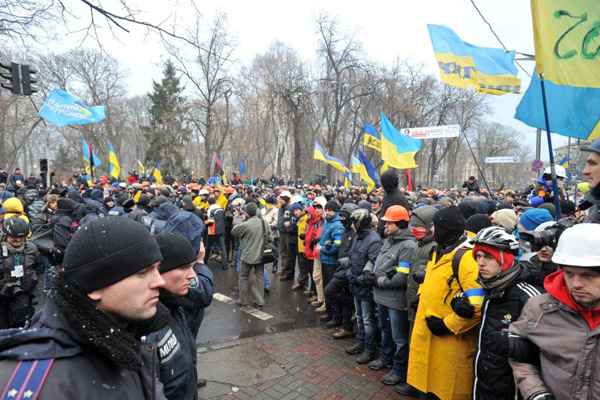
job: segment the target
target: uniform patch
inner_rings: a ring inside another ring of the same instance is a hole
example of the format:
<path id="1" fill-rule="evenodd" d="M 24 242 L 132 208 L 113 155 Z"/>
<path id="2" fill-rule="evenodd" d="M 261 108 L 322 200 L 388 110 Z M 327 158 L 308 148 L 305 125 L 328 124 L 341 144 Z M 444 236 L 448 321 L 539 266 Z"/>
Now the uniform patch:
<path id="1" fill-rule="evenodd" d="M 177 338 L 171 329 L 168 330 L 158 343 L 159 356 L 161 364 L 167 363 L 180 348 L 180 344 Z"/>

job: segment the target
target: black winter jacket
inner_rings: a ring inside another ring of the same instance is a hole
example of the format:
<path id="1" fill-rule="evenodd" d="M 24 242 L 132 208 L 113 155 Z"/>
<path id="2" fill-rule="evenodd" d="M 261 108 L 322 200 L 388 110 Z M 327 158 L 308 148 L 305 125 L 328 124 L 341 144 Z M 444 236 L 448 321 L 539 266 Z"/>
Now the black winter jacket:
<path id="1" fill-rule="evenodd" d="M 167 325 L 158 331 L 148 335 L 148 340 L 156 346 L 159 363 L 159 377 L 164 387 L 164 393 L 168 400 L 197 400 L 196 343 L 189 326 L 185 311 L 178 299 L 171 295 L 166 296 L 161 292 L 161 303 L 167 307 L 169 313 Z"/>
<path id="2" fill-rule="evenodd" d="M 365 300 L 372 299 L 372 289 L 361 286 L 356 283 L 356 279 L 361 275 L 366 264 L 370 261 L 374 264 L 377 257 L 383 244 L 381 237 L 373 230 L 367 230 L 358 233 L 349 252 L 350 262 L 350 267 L 348 271 L 348 277 L 350 284 L 350 289 L 352 294 L 357 297 Z"/>
<path id="3" fill-rule="evenodd" d="M 490 290 L 486 292 L 482 309 L 482 319 L 479 332 L 478 347 L 475 359 L 475 387 L 474 400 L 515 400 L 515 388 L 513 374 L 507 358 L 487 350 L 486 339 L 490 334 L 507 329 L 510 324 L 518 319 L 525 304 L 529 298 L 542 294 L 541 289 L 525 282 L 523 272 L 504 290 Z"/>
<path id="4" fill-rule="evenodd" d="M 71 328 L 51 298 L 43 310 L 35 316 L 31 329 L 13 329 L 0 331 L 0 390 L 4 388 L 20 360 L 36 360 L 54 358 L 54 362 L 37 400 L 78 400 L 82 399 L 91 400 L 123 399 L 134 400 L 164 400 L 163 388 L 153 371 L 157 364 L 155 347 L 147 343 L 141 344 L 141 352 L 143 367 L 139 372 L 122 368 L 111 362 L 106 357 L 81 346 L 81 340 Z"/>

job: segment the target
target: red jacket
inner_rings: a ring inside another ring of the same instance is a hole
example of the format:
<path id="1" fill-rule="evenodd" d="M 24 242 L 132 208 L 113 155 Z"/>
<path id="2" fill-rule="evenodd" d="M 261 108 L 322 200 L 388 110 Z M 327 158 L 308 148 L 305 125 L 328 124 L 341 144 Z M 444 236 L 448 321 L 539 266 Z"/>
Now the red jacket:
<path id="1" fill-rule="evenodd" d="M 323 223 L 322 218 L 318 215 L 313 207 L 310 207 L 306 210 L 309 215 L 309 219 L 307 225 L 305 236 L 305 255 L 306 259 L 310 260 L 314 260 L 318 256 L 315 250 L 315 247 L 317 244 L 321 234 Z"/>
<path id="2" fill-rule="evenodd" d="M 546 291 L 553 297 L 568 307 L 576 312 L 584 318 L 591 330 L 593 330 L 599 326 L 600 326 L 600 307 L 594 308 L 592 309 L 583 307 L 576 303 L 569 292 L 564 277 L 564 271 L 559 270 L 546 277 L 544 284 Z"/>

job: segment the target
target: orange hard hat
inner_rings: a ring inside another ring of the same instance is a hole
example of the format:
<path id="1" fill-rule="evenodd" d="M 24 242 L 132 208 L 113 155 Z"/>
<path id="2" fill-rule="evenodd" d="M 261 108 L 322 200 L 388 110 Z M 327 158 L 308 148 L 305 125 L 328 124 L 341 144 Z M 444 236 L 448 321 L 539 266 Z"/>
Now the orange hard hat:
<path id="1" fill-rule="evenodd" d="M 395 222 L 404 221 L 408 222 L 410 219 L 408 211 L 403 207 L 399 205 L 394 205 L 389 207 L 386 211 L 384 216 L 381 220 L 388 222 Z"/>

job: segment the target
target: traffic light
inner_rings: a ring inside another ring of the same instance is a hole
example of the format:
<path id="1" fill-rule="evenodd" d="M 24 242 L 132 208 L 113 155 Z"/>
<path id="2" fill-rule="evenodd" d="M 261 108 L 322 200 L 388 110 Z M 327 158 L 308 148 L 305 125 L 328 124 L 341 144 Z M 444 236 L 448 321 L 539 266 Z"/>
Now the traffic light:
<path id="1" fill-rule="evenodd" d="M 8 65 L 0 63 L 0 76 L 10 82 L 10 84 L 2 83 L 1 82 L 0 86 L 11 91 L 15 95 L 22 95 L 21 84 L 20 69 L 20 65 L 15 63 Z"/>
<path id="2" fill-rule="evenodd" d="M 37 71 L 30 69 L 30 65 L 21 65 L 21 74 L 22 94 L 25 96 L 29 96 L 32 94 L 37 92 L 38 90 L 31 86 L 36 83 L 37 81 L 33 75 L 37 73 Z"/>
<path id="3" fill-rule="evenodd" d="M 48 171 L 48 160 L 46 159 L 40 159 L 39 162 L 40 172 L 43 173 Z"/>

